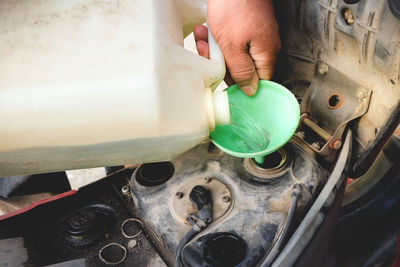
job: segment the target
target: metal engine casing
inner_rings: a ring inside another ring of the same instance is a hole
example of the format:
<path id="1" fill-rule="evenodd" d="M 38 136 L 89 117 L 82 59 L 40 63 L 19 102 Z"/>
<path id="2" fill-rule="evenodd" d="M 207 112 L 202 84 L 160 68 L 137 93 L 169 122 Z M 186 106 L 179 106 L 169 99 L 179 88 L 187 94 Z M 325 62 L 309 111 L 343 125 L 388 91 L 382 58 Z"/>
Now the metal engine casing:
<path id="1" fill-rule="evenodd" d="M 302 192 L 296 213 L 298 217 L 302 215 L 306 209 L 314 200 L 327 178 L 327 173 L 316 162 L 313 157 L 308 154 L 295 144 L 290 142 L 282 149 L 287 157 L 285 166 L 278 169 L 270 169 L 257 177 L 250 169 L 248 159 L 236 158 L 222 153 L 218 150 L 212 149 L 207 145 L 200 145 L 171 162 L 174 166 L 174 174 L 167 182 L 154 186 L 142 186 L 136 179 L 141 166 L 136 169 L 131 180 L 131 188 L 137 213 L 152 230 L 171 254 L 175 253 L 175 249 L 181 239 L 192 226 L 183 219 L 176 216 L 173 205 L 177 200 L 177 192 L 187 184 L 194 186 L 193 180 L 212 191 L 218 180 L 230 190 L 213 197 L 214 205 L 214 213 L 219 212 L 220 217 L 212 222 L 205 230 L 196 236 L 185 248 L 182 257 L 195 266 L 206 264 L 203 258 L 203 242 L 199 238 L 210 234 L 222 232 L 229 232 L 241 237 L 246 242 L 247 250 L 245 258 L 240 265 L 249 266 L 256 264 L 268 252 L 284 225 L 289 205 L 292 186 L 297 183 L 301 184 Z M 189 199 L 185 196 L 179 195 L 181 201 L 186 203 L 186 216 L 193 212 Z M 228 194 L 230 198 L 228 208 L 223 208 L 224 202 L 219 199 Z M 211 178 L 210 182 L 205 181 Z"/>

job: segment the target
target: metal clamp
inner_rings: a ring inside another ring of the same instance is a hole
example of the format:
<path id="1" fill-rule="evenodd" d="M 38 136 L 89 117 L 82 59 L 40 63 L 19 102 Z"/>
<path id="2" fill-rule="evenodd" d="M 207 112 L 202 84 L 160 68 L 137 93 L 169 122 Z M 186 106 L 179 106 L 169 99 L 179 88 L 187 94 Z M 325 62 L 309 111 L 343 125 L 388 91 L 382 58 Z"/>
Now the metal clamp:
<path id="1" fill-rule="evenodd" d="M 127 255 L 127 251 L 125 247 L 118 243 L 110 243 L 101 248 L 98 254 L 99 259 L 107 265 L 117 265 L 121 263 L 125 260 Z M 121 259 L 117 261 L 110 261 L 105 259 L 102 254 L 104 250 L 105 249 L 112 246 L 115 246 L 122 249 L 123 253 L 123 255 Z"/>
<path id="2" fill-rule="evenodd" d="M 141 227 L 142 228 L 144 227 L 143 223 L 139 219 L 133 218 L 129 218 L 127 219 L 122 223 L 121 228 L 122 235 L 126 238 L 134 238 L 138 236 L 142 233 L 142 229 L 141 229 L 139 229 L 141 230 L 137 233 L 133 235 L 129 235 L 125 232 L 124 228 L 125 224 L 132 221 L 134 222 L 138 222 L 141 226 Z"/>
<path id="3" fill-rule="evenodd" d="M 189 215 L 186 220 L 191 224 L 193 228 L 196 232 L 200 232 L 202 230 L 207 226 L 207 222 L 206 222 L 197 215 L 198 214 L 193 213 Z"/>

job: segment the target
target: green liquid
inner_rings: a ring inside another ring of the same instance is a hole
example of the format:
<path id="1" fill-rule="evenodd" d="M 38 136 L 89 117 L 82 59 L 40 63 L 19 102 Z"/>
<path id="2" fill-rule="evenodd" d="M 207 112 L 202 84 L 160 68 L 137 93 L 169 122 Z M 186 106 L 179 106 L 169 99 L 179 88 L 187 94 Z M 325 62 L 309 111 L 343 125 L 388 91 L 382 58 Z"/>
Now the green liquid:
<path id="1" fill-rule="evenodd" d="M 252 153 L 259 152 L 265 150 L 268 146 L 270 142 L 270 136 L 269 132 L 253 119 L 242 109 L 234 104 L 230 104 L 231 122 L 230 126 L 232 131 L 236 136 L 236 141 L 235 145 L 238 151 L 242 151 L 248 153 Z"/>

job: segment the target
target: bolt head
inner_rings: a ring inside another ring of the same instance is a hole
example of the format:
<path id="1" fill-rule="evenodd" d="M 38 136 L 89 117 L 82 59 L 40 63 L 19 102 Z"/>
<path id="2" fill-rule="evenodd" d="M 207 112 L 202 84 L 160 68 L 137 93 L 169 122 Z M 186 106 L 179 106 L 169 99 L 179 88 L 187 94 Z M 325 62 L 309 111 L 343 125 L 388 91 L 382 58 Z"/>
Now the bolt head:
<path id="1" fill-rule="evenodd" d="M 231 200 L 232 199 L 228 196 L 223 196 L 222 201 L 225 203 L 229 203 Z"/>
<path id="2" fill-rule="evenodd" d="M 335 149 L 333 150 L 338 150 L 342 145 L 342 144 L 341 140 L 337 139 L 335 140 L 331 143 L 331 148 Z"/>
<path id="3" fill-rule="evenodd" d="M 126 185 L 121 188 L 121 193 L 124 195 L 129 195 L 130 193 L 130 187 Z"/>
<path id="4" fill-rule="evenodd" d="M 315 142 L 310 145 L 316 150 L 319 150 L 321 148 L 319 143 Z"/>
<path id="5" fill-rule="evenodd" d="M 128 243 L 127 246 L 129 251 L 132 251 L 137 245 L 137 241 L 135 239 L 131 239 Z"/>
<path id="6" fill-rule="evenodd" d="M 320 75 L 325 75 L 329 72 L 329 68 L 328 65 L 324 64 L 326 63 L 322 63 L 318 65 L 318 71 Z"/>
<path id="7" fill-rule="evenodd" d="M 301 131 L 300 131 L 296 133 L 298 137 L 302 138 L 303 140 L 305 136 L 305 132 Z"/>
<path id="8" fill-rule="evenodd" d="M 206 183 L 210 183 L 212 180 L 212 178 L 210 177 L 205 177 L 205 181 Z"/>
<path id="9" fill-rule="evenodd" d="M 176 196 L 177 199 L 182 199 L 184 195 L 184 193 L 180 192 L 176 192 L 175 196 Z"/>

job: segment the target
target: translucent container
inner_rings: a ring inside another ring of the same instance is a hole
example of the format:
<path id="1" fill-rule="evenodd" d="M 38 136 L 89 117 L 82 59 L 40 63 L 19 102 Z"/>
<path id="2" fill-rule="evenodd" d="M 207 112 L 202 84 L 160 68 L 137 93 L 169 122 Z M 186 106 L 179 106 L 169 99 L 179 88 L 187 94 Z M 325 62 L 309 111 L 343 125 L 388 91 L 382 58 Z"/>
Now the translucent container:
<path id="1" fill-rule="evenodd" d="M 207 139 L 215 124 L 214 114 L 227 112 L 222 110 L 214 112 L 211 91 L 224 78 L 225 66 L 222 54 L 210 35 L 210 61 L 183 48 L 183 39 L 192 29 L 194 25 L 204 23 L 206 15 L 206 2 L 199 0 L 100 0 L 49 0 L 25 1 L 3 0 L 0 3 L 1 31 L 0 48 L 0 177 L 23 174 L 40 173 L 71 169 L 118 165 L 169 160 Z"/>

